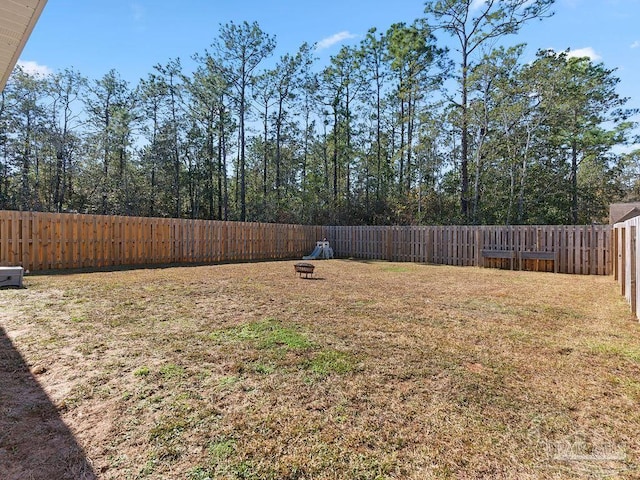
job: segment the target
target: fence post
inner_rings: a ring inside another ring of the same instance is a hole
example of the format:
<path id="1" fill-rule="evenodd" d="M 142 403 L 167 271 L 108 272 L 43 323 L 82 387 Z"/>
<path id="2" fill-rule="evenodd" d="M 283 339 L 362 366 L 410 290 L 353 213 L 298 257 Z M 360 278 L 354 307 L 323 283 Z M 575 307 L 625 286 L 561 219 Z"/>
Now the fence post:
<path id="1" fill-rule="evenodd" d="M 613 251 L 612 258 L 612 263 L 614 280 L 617 281 L 619 280 L 618 259 L 618 241 L 619 229 L 615 227 L 612 230 L 612 240 L 610 244 Z"/>
<path id="2" fill-rule="evenodd" d="M 632 314 L 637 315 L 637 298 L 638 294 L 637 287 L 637 253 L 636 234 L 637 226 L 630 226 L 630 271 L 631 275 L 630 282 L 630 299 Z"/>
<path id="3" fill-rule="evenodd" d="M 627 260 L 627 246 L 626 242 L 627 232 L 627 227 L 625 226 L 621 231 L 621 269 L 620 273 L 621 277 L 621 295 L 626 297 L 626 289 L 627 287 L 626 282 Z"/>
<path id="4" fill-rule="evenodd" d="M 475 233 L 476 239 L 475 263 L 477 267 L 483 266 L 482 261 L 482 253 L 484 238 L 484 231 L 482 226 L 477 228 Z"/>

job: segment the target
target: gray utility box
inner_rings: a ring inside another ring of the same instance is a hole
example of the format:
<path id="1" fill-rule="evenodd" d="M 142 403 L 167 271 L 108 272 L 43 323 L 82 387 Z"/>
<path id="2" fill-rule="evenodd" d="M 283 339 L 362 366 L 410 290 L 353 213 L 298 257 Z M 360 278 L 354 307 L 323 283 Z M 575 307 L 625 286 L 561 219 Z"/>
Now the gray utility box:
<path id="1" fill-rule="evenodd" d="M 0 266 L 0 288 L 2 287 L 11 286 L 22 287 L 22 282 L 24 270 L 22 266 L 13 266 L 9 267 L 5 266 Z"/>

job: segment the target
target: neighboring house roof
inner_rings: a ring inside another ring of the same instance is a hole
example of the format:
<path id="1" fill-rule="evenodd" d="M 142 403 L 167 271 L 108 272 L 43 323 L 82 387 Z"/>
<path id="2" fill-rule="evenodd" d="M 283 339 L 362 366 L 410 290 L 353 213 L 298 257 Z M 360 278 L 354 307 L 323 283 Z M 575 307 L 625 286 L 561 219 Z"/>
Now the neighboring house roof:
<path id="1" fill-rule="evenodd" d="M 616 223 L 623 222 L 632 218 L 634 218 L 640 216 L 640 209 L 636 208 L 634 208 L 625 215 L 619 219 L 618 219 Z"/>
<path id="2" fill-rule="evenodd" d="M 632 202 L 628 203 L 615 203 L 610 205 L 610 225 L 625 221 L 636 216 L 640 215 L 640 202 Z"/>
<path id="3" fill-rule="evenodd" d="M 42 11 L 46 3 L 46 0 L 0 0 L 0 92 L 3 89 Z"/>

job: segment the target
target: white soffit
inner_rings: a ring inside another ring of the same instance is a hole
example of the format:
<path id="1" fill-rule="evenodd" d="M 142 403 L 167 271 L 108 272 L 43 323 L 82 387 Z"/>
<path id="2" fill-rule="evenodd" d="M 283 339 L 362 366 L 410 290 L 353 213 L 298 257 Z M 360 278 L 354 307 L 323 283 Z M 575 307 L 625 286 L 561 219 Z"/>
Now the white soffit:
<path id="1" fill-rule="evenodd" d="M 0 92 L 4 87 L 8 78 L 16 64 L 23 49 L 46 3 L 46 0 L 0 0 Z"/>

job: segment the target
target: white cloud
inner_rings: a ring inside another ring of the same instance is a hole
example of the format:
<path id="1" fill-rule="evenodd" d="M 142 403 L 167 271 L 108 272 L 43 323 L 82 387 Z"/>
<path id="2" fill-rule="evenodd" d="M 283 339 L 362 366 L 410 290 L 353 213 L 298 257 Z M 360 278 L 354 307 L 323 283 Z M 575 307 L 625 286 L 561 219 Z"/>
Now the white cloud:
<path id="1" fill-rule="evenodd" d="M 332 46 L 345 40 L 350 39 L 357 37 L 358 36 L 347 31 L 342 31 L 331 36 L 323 39 L 318 42 L 316 46 L 316 50 L 318 51 L 326 49 Z"/>
<path id="2" fill-rule="evenodd" d="M 583 48 L 574 50 L 570 50 L 567 55 L 569 57 L 575 57 L 579 58 L 584 57 L 588 57 L 592 61 L 599 61 L 602 57 L 596 53 L 592 47 Z"/>
<path id="3" fill-rule="evenodd" d="M 488 0 L 473 0 L 471 4 L 471 11 L 476 10 L 483 6 L 486 2 Z"/>
<path id="4" fill-rule="evenodd" d="M 45 65 L 38 64 L 37 62 L 33 61 L 18 60 L 17 65 L 20 66 L 25 73 L 32 76 L 46 76 L 51 75 L 54 73 L 52 69 Z"/>
<path id="5" fill-rule="evenodd" d="M 630 48 L 634 49 L 640 47 L 640 41 L 637 40 L 633 42 L 630 46 Z"/>

